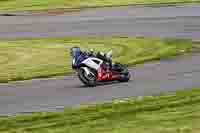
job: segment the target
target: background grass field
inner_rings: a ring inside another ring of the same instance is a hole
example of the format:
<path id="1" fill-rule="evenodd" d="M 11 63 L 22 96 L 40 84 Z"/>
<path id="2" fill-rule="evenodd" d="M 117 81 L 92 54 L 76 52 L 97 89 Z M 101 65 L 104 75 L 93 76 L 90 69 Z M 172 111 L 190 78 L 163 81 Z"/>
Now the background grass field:
<path id="1" fill-rule="evenodd" d="M 0 11 L 7 11 L 26 10 L 41 10 L 46 9 L 65 8 L 72 8 L 89 7 L 98 6 L 96 7 L 107 6 L 128 5 L 131 4 L 152 4 L 171 3 L 187 3 L 200 2 L 200 0 L 0 0 Z"/>
<path id="2" fill-rule="evenodd" d="M 85 106 L 75 109 L 67 109 L 63 112 L 59 113 L 37 113 L 30 115 L 5 118 L 0 118 L 0 132 L 3 133 L 199 133 L 200 129 L 199 122 L 200 124 L 200 90 L 196 90 L 180 92 L 175 94 L 171 95 L 151 97 L 144 97 L 132 98 L 124 100 L 115 100 L 115 102 L 96 105 Z"/>
<path id="3" fill-rule="evenodd" d="M 95 51 L 102 51 L 106 52 L 113 49 L 113 56 L 115 61 L 131 65 L 146 62 L 144 61 L 157 60 L 162 59 L 191 51 L 192 47 L 192 42 L 189 40 L 172 40 L 168 39 L 162 40 L 157 39 L 127 38 L 66 38 L 61 39 L 45 39 L 23 40 L 0 41 L 0 82 L 6 82 L 16 80 L 22 80 L 35 78 L 48 77 L 60 75 L 64 75 L 68 74 L 72 72 L 71 65 L 71 58 L 69 54 L 69 49 L 73 46 L 80 46 L 83 50 L 87 50 L 92 47 Z"/>

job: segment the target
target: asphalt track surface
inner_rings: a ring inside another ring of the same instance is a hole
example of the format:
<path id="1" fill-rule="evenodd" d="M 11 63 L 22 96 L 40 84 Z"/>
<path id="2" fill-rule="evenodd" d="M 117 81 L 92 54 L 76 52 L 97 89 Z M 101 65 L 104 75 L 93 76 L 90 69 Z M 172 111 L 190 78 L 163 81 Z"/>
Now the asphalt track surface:
<path id="1" fill-rule="evenodd" d="M 62 14 L 55 16 L 39 15 L 41 16 L 32 16 L 26 13 L 18 14 L 18 16 L 0 16 L 0 39 L 27 38 L 50 37 L 82 36 L 111 36 L 109 35 L 118 36 L 148 36 L 163 37 L 186 38 L 190 38 L 198 40 L 200 35 L 200 6 L 195 6 L 187 5 L 189 6 L 154 7 L 156 8 L 148 7 L 122 7 L 116 8 L 94 9 L 86 9 L 79 12 L 74 12 Z"/>
<path id="2" fill-rule="evenodd" d="M 185 56 L 172 60 L 164 60 L 160 62 L 150 63 L 130 69 L 132 77 L 131 81 L 127 83 L 104 84 L 93 88 L 84 87 L 78 79 L 77 76 L 69 76 L 50 79 L 41 79 L 25 81 L 15 82 L 7 84 L 0 84 L 0 115 L 12 115 L 16 114 L 43 111 L 62 111 L 65 106 L 77 106 L 81 104 L 99 103 L 116 99 L 134 96 L 156 95 L 200 86 L 200 54 L 194 54 L 190 56 Z M 64 14 L 57 16 L 33 16 L 29 15 L 21 16 L 0 16 L 0 38 L 3 39 L 26 38 L 45 37 L 80 36 L 97 35 L 144 36 L 177 37 L 198 40 L 200 35 L 200 7 L 196 6 L 179 6 L 177 7 L 158 7 L 154 8 L 148 7 L 120 7 L 120 8 L 85 10 L 79 13 Z"/>

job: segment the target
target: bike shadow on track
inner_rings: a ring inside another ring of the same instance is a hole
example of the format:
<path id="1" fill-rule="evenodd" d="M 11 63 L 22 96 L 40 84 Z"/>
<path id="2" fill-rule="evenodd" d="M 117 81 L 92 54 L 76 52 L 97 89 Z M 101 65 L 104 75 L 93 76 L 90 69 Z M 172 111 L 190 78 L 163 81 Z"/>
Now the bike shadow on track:
<path id="1" fill-rule="evenodd" d="M 90 87 L 82 84 L 75 87 L 80 88 L 93 88 L 103 86 L 113 85 L 122 84 L 126 84 L 134 81 L 132 80 L 128 81 L 130 82 L 122 82 L 114 81 L 102 82 L 98 82 L 96 86 L 94 86 Z"/>

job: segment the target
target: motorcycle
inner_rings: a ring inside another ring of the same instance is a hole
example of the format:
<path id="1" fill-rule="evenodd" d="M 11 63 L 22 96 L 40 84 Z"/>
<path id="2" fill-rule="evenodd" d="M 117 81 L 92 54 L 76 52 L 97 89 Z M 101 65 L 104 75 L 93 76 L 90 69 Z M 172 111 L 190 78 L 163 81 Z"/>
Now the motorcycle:
<path id="1" fill-rule="evenodd" d="M 96 86 L 98 82 L 116 81 L 123 82 L 128 82 L 130 78 L 130 74 L 127 66 L 119 63 L 115 63 L 113 64 L 108 62 L 110 61 L 105 59 L 107 58 L 104 56 L 97 56 L 89 55 L 88 53 L 84 52 L 83 53 L 79 47 L 74 47 L 72 48 L 71 48 L 72 64 L 72 69 L 74 69 L 76 71 L 81 82 L 87 86 Z"/>

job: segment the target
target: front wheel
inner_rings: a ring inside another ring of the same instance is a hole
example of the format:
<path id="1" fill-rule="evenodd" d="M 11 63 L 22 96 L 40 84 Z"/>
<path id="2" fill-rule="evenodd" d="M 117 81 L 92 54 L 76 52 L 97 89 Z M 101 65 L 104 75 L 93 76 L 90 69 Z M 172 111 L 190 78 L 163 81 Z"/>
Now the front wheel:
<path id="1" fill-rule="evenodd" d="M 82 68 L 81 67 L 78 71 L 78 76 L 81 82 L 87 86 L 93 87 L 91 86 L 96 86 L 96 81 L 97 83 L 96 78 L 95 74 L 91 71 L 91 72 L 88 76 L 86 73 L 84 69 Z"/>

